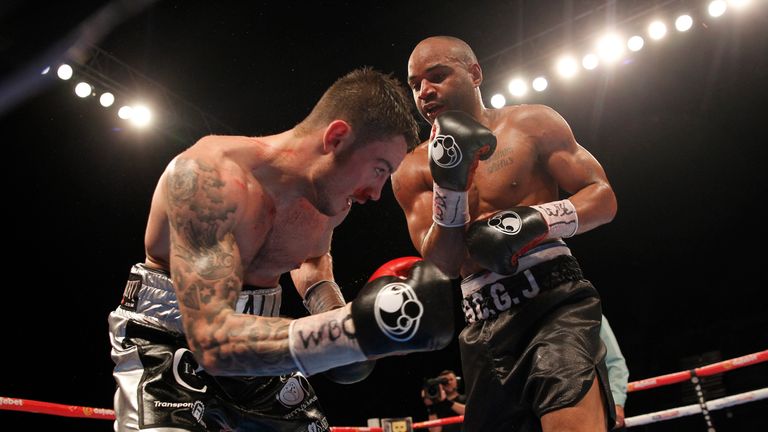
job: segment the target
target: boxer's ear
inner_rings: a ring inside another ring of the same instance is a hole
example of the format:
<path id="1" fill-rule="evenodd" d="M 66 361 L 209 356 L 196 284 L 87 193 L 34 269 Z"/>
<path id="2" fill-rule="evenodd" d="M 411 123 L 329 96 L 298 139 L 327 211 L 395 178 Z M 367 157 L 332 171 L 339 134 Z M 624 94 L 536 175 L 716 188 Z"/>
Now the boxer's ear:
<path id="1" fill-rule="evenodd" d="M 353 140 L 352 128 L 345 120 L 334 120 L 327 126 L 323 136 L 323 152 L 327 154 L 330 153 L 337 153 L 350 145 Z"/>

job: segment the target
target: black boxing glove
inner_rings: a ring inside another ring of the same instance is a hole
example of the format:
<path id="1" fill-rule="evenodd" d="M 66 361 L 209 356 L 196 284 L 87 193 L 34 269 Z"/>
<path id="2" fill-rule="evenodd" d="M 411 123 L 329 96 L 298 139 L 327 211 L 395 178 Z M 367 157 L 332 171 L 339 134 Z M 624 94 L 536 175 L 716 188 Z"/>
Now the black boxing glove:
<path id="1" fill-rule="evenodd" d="M 326 280 L 322 280 L 312 285 L 305 291 L 303 304 L 312 315 L 343 307 L 345 305 L 345 301 L 340 289 L 334 281 Z M 375 360 L 365 360 L 365 361 L 339 366 L 328 370 L 323 373 L 330 380 L 340 384 L 351 384 L 359 382 L 367 378 L 372 372 L 375 366 Z"/>
<path id="2" fill-rule="evenodd" d="M 545 239 L 572 237 L 578 229 L 578 219 L 575 207 L 568 199 L 529 207 L 515 207 L 495 213 L 490 218 L 477 220 L 468 227 L 466 238 L 466 242 L 471 258 L 483 267 L 499 274 L 514 274 L 517 270 L 519 258 L 529 250 Z"/>
<path id="3" fill-rule="evenodd" d="M 433 190 L 433 220 L 440 225 L 450 227 L 463 226 L 470 220 L 466 192 L 469 188 L 479 160 L 488 159 L 496 149 L 496 138 L 491 131 L 466 113 L 459 111 L 447 111 L 436 117 L 435 124 L 434 137 L 429 145 L 429 158 L 430 170 L 434 181 Z"/>
<path id="4" fill-rule="evenodd" d="M 429 351 L 444 348 L 450 341 L 454 332 L 453 313 L 453 293 L 451 280 L 432 264 L 420 260 L 405 272 L 405 277 L 387 275 L 375 279 L 364 286 L 355 300 L 341 308 L 292 321 L 289 330 L 289 349 L 298 369 L 306 375 L 324 371 L 340 365 L 360 362 L 367 359 L 419 351 Z"/>
<path id="5" fill-rule="evenodd" d="M 351 312 L 361 349 L 369 357 L 392 353 L 402 354 L 411 352 L 439 350 L 447 346 L 453 335 L 454 326 L 452 313 L 453 301 L 452 285 L 450 279 L 433 264 L 425 261 L 417 261 L 405 272 L 405 276 L 386 276 L 380 277 L 366 284 L 352 304 Z"/>

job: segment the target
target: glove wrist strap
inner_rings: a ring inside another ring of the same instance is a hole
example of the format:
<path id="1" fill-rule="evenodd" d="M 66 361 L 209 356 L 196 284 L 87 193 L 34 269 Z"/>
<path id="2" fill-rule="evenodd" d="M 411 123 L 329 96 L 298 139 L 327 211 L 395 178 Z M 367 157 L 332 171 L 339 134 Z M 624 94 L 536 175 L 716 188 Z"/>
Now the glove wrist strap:
<path id="1" fill-rule="evenodd" d="M 465 225 L 469 222 L 470 218 L 467 195 L 469 194 L 465 191 L 458 191 L 442 188 L 435 182 L 433 185 L 433 221 L 437 224 L 444 227 L 460 227 Z"/>
<path id="2" fill-rule="evenodd" d="M 339 366 L 363 361 L 367 359 L 363 353 L 356 338 L 355 328 L 351 315 L 351 303 L 346 306 L 329 311 L 291 321 L 289 328 L 288 342 L 291 355 L 299 371 L 308 376 Z"/>
<path id="3" fill-rule="evenodd" d="M 308 287 L 304 294 L 303 304 L 310 314 L 316 314 L 341 307 L 346 303 L 339 287 L 334 281 L 326 280 L 322 280 Z"/>
<path id="4" fill-rule="evenodd" d="M 549 228 L 548 239 L 563 238 L 571 237 L 576 234 L 578 227 L 578 218 L 575 206 L 567 199 L 555 201 L 533 206 L 532 207 L 540 212 L 545 220 Z"/>

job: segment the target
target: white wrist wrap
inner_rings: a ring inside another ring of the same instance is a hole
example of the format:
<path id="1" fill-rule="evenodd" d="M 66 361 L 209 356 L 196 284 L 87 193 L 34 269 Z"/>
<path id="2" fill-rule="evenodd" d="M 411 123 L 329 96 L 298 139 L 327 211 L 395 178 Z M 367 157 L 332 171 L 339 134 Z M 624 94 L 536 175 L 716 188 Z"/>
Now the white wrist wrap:
<path id="1" fill-rule="evenodd" d="M 567 199 L 563 200 L 557 201 L 531 206 L 542 214 L 549 227 L 549 233 L 546 237 L 550 239 L 559 238 L 566 238 L 574 236 L 578 229 L 578 217 L 574 205 Z"/>
<path id="2" fill-rule="evenodd" d="M 289 329 L 289 347 L 291 355 L 300 372 L 307 376 L 322 372 L 341 365 L 360 362 L 367 359 L 363 353 L 356 338 L 354 324 L 351 317 L 351 303 L 343 307 L 291 321 Z"/>
<path id="3" fill-rule="evenodd" d="M 435 183 L 433 185 L 433 221 L 439 225 L 446 227 L 460 227 L 465 225 L 469 222 L 470 218 L 467 195 L 469 194 L 465 191 L 456 191 L 442 188 Z"/>
<path id="4" fill-rule="evenodd" d="M 343 306 L 346 303 L 339 287 L 334 281 L 326 280 L 322 280 L 312 285 L 305 291 L 304 296 L 303 303 L 307 310 L 313 315 Z"/>

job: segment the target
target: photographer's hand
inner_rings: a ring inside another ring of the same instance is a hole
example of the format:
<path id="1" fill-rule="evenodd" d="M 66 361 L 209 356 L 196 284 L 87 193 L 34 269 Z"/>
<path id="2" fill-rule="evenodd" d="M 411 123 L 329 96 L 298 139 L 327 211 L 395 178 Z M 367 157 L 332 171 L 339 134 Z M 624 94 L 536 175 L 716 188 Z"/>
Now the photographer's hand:
<path id="1" fill-rule="evenodd" d="M 433 403 L 432 399 L 427 396 L 425 391 L 422 388 L 421 393 L 421 395 L 423 402 L 425 406 L 429 407 L 433 405 Z"/>

